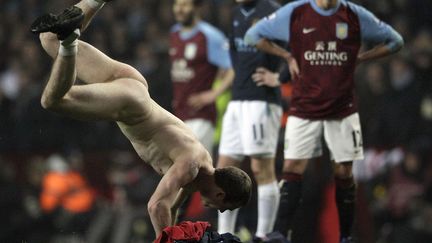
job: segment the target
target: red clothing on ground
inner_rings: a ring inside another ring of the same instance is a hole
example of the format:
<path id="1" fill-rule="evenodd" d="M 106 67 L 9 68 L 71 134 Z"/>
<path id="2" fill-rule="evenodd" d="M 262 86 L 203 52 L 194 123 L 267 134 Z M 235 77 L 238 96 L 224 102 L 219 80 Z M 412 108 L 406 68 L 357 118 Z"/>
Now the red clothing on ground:
<path id="1" fill-rule="evenodd" d="M 211 226 L 208 222 L 204 222 L 200 221 L 196 222 L 185 221 L 175 226 L 166 227 L 162 232 L 160 236 L 153 243 L 172 243 L 176 240 L 200 241 L 206 230 L 208 228 Z"/>

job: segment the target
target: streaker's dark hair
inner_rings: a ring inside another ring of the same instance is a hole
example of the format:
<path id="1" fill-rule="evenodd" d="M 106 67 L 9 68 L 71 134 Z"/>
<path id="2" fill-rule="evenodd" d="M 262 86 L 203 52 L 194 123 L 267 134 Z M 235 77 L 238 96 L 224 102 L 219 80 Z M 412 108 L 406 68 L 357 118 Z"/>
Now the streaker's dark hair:
<path id="1" fill-rule="evenodd" d="M 220 187 L 225 193 L 224 202 L 232 204 L 238 207 L 246 205 L 249 201 L 251 197 L 252 187 L 252 182 L 250 178 L 247 173 L 240 169 L 232 166 L 222 168 L 217 168 L 215 171 L 215 181 L 216 185 Z"/>

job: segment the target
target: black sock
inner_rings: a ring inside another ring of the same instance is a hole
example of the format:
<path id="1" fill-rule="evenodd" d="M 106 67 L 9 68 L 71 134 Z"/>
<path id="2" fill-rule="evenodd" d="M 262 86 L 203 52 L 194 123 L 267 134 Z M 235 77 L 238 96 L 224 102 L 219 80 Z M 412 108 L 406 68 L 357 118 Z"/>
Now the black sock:
<path id="1" fill-rule="evenodd" d="M 291 228 L 291 223 L 300 202 L 302 190 L 302 175 L 294 173 L 284 173 L 282 177 L 283 183 L 280 189 L 280 203 L 277 216 L 276 222 L 274 228 L 275 231 L 278 231 L 286 237 L 288 232 Z"/>
<path id="2" fill-rule="evenodd" d="M 336 178 L 336 201 L 339 215 L 340 229 L 341 236 L 342 238 L 351 236 L 351 232 L 354 219 L 355 201 L 355 185 L 352 178 L 344 179 L 340 179 Z"/>

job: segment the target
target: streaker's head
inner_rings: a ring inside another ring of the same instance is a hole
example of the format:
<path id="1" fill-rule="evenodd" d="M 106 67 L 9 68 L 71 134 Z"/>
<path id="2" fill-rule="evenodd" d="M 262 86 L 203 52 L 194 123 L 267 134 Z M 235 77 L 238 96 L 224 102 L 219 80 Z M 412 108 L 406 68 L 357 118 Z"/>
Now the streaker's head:
<path id="1" fill-rule="evenodd" d="M 235 167 L 230 166 L 230 167 L 221 168 L 217 168 L 215 171 L 214 178 L 216 186 L 205 191 L 201 191 L 202 200 L 204 205 L 207 207 L 218 209 L 222 212 L 228 209 L 231 210 L 241 207 L 245 205 L 249 202 L 251 196 L 252 188 L 252 182 L 250 178 L 247 173 L 240 169 Z"/>
<path id="2" fill-rule="evenodd" d="M 195 17 L 198 16 L 198 10 L 202 3 L 202 0 L 175 0 L 173 6 L 173 11 L 176 21 L 184 26 L 191 26 L 194 22 Z"/>

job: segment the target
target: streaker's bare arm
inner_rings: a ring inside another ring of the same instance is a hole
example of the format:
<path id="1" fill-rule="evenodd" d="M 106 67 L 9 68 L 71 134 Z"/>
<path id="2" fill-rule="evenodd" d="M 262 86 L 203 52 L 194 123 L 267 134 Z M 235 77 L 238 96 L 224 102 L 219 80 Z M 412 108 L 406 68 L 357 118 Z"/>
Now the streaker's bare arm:
<path id="1" fill-rule="evenodd" d="M 191 192 L 184 188 L 181 188 L 177 195 L 177 196 L 172 206 L 171 207 L 171 211 L 172 221 L 171 225 L 175 225 L 176 223 L 177 218 L 178 210 L 181 206 L 186 200 L 190 194 Z"/>
<path id="2" fill-rule="evenodd" d="M 160 235 L 163 229 L 168 226 L 172 226 L 174 215 L 171 214 L 171 209 L 176 198 L 182 187 L 190 183 L 197 176 L 199 167 L 197 163 L 191 162 L 187 160 L 180 161 L 176 161 L 162 178 L 155 191 L 148 203 L 148 209 L 151 221 L 156 234 L 156 238 Z"/>

